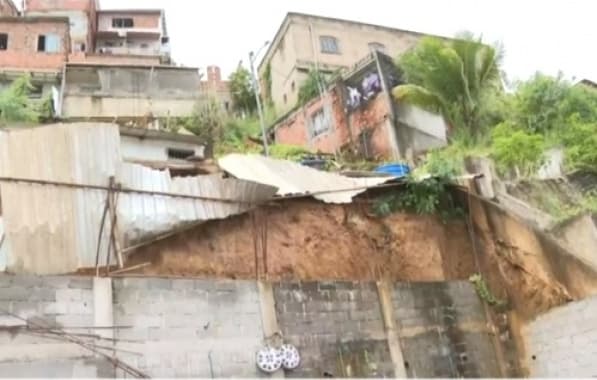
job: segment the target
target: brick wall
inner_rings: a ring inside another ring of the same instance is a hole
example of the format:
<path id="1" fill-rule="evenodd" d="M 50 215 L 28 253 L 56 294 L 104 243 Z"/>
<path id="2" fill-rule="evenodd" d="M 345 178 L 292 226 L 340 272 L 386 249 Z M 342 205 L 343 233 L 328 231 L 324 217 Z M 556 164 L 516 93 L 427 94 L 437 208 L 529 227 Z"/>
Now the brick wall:
<path id="1" fill-rule="evenodd" d="M 578 302 L 571 303 L 553 310 L 539 317 L 528 325 L 525 334 L 527 345 L 526 355 L 529 363 L 531 377 L 597 377 L 597 317 L 597 297 L 593 296 Z"/>
<path id="2" fill-rule="evenodd" d="M 393 377 L 393 367 L 387 342 L 375 283 L 359 283 L 343 282 L 313 283 L 284 283 L 274 285 L 274 296 L 276 303 L 276 311 L 279 325 L 285 340 L 295 345 L 301 354 L 301 366 L 296 370 L 286 375 L 292 377 L 322 377 L 326 373 L 332 374 L 336 377 Z"/>
<path id="3" fill-rule="evenodd" d="M 359 147 L 360 142 L 359 135 L 364 131 L 370 131 L 369 145 L 372 150 L 371 155 L 386 157 L 392 156 L 392 148 L 389 141 L 386 126 L 390 111 L 387 105 L 385 94 L 381 93 L 364 106 L 354 111 L 347 117 L 344 111 L 344 104 L 336 89 L 329 93 L 328 99 L 318 99 L 311 101 L 278 124 L 275 133 L 275 142 L 283 144 L 300 145 L 324 153 L 332 153 L 348 144 L 352 141 L 355 147 Z M 313 138 L 308 135 L 312 116 L 327 104 L 331 104 L 333 125 L 329 131 Z"/>
<path id="4" fill-rule="evenodd" d="M 96 377 L 100 376 L 109 377 L 114 375 L 110 365 L 105 361 L 94 357 L 92 353 L 78 345 L 64 341 L 50 335 L 44 336 L 24 328 L 28 322 L 35 327 L 59 326 L 72 333 L 83 334 L 93 332 L 82 327 L 94 326 L 92 278 L 41 277 L 25 276 L 0 276 L 0 355 L 0 377 Z M 19 316 L 29 322 L 5 314 L 8 312 Z"/>
<path id="5" fill-rule="evenodd" d="M 447 378 L 466 377 L 499 377 L 500 373 L 482 305 L 472 285 L 467 282 L 452 282 L 448 283 L 400 283 L 395 285 L 393 303 L 408 377 L 443 377 Z"/>
<path id="6" fill-rule="evenodd" d="M 27 11 L 37 11 L 60 10 L 74 10 L 91 11 L 95 8 L 94 5 L 95 0 L 25 0 L 24 4 Z"/>
<path id="7" fill-rule="evenodd" d="M 0 21 L 0 33 L 8 33 L 8 43 L 7 50 L 0 50 L 0 67 L 14 69 L 44 69 L 61 70 L 66 60 L 67 54 L 69 48 L 68 25 L 68 21 L 39 21 L 20 19 L 22 21 L 17 22 L 7 21 Z M 52 53 L 38 52 L 38 36 L 49 33 L 57 34 L 60 38 L 60 52 L 56 53 Z"/>
<path id="8" fill-rule="evenodd" d="M 114 325 L 131 325 L 136 327 L 117 331 L 116 338 L 122 341 L 116 347 L 126 350 L 140 353 L 141 355 L 121 353 L 120 358 L 154 377 L 254 377 L 258 375 L 254 359 L 256 350 L 262 345 L 263 335 L 258 294 L 255 282 L 233 281 L 164 280 L 160 279 L 123 279 L 114 281 Z"/>

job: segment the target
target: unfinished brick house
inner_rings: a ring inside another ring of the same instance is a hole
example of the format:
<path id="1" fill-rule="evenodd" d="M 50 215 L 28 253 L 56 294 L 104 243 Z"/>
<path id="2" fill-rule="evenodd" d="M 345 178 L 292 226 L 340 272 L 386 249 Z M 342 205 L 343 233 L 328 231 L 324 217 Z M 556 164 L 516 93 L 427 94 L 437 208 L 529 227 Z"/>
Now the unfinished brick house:
<path id="1" fill-rule="evenodd" d="M 57 86 L 64 66 L 68 58 L 70 41 L 69 30 L 69 19 L 62 17 L 29 17 L 0 17 L 0 86 L 4 87 L 8 85 L 16 78 L 26 72 L 31 75 L 34 86 L 32 97 L 41 97 L 51 92 L 53 87 Z"/>
<path id="2" fill-rule="evenodd" d="M 56 112 L 59 113 L 61 106 L 64 73 L 68 64 L 94 65 L 98 67 L 126 65 L 150 72 L 151 67 L 170 64 L 170 53 L 164 12 L 160 10 L 100 10 L 98 0 L 23 0 L 21 13 L 11 0 L 0 0 L 0 88 L 8 86 L 17 78 L 25 74 L 30 74 L 34 89 L 30 97 L 37 98 L 52 96 Z"/>
<path id="3" fill-rule="evenodd" d="M 409 105 L 396 103 L 391 96 L 391 89 L 400 83 L 400 76 L 393 64 L 390 57 L 378 52 L 374 52 L 356 64 L 351 72 L 344 75 L 317 97 L 278 119 L 270 129 L 270 138 L 277 143 L 303 146 L 315 152 L 332 154 L 348 150 L 364 158 L 393 159 L 409 159 L 430 149 L 445 145 L 447 126 L 442 117 Z"/>

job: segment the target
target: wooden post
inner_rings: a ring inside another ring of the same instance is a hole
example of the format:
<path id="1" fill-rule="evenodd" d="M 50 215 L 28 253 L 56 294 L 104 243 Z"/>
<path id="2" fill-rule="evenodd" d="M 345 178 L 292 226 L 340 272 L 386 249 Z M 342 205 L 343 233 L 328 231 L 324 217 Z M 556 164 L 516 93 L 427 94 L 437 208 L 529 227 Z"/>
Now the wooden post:
<path id="1" fill-rule="evenodd" d="M 118 227 L 117 214 L 117 204 L 116 197 L 114 192 L 115 186 L 115 178 L 111 175 L 109 182 L 109 198 L 108 196 L 109 204 L 109 210 L 111 218 L 111 233 L 110 238 L 112 246 L 114 250 L 117 261 L 118 266 L 121 270 L 124 266 L 124 261 L 122 256 L 122 252 L 120 239 L 121 239 Z"/>
<path id="2" fill-rule="evenodd" d="M 378 295 L 381 306 L 383 320 L 386 332 L 386 336 L 390 350 L 390 354 L 394 367 L 394 378 L 406 378 L 407 376 L 405 365 L 398 332 L 395 321 L 392 299 L 392 284 L 387 280 L 382 280 L 377 282 Z"/>

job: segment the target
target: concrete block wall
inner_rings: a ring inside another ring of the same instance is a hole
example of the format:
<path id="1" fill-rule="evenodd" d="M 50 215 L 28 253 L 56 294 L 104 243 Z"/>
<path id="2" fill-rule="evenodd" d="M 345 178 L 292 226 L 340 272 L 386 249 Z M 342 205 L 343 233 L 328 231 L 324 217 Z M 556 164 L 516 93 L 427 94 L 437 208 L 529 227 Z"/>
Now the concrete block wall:
<path id="1" fill-rule="evenodd" d="M 119 358 L 153 377 L 255 377 L 259 375 L 255 362 L 255 353 L 262 345 L 264 335 L 261 320 L 259 295 L 255 281 L 242 281 L 143 279 L 114 279 L 114 325 L 119 326 L 135 326 L 118 330 L 115 337 L 119 342 L 116 347 L 133 353 L 119 352 Z"/>
<path id="2" fill-rule="evenodd" d="M 298 369 L 287 373 L 286 377 L 322 377 L 328 374 L 338 377 L 393 377 L 394 374 L 376 287 L 375 283 L 329 282 L 310 282 L 306 283 L 284 283 L 274 284 L 274 295 L 277 318 L 284 340 L 296 346 L 301 354 L 301 364 Z"/>
<path id="3" fill-rule="evenodd" d="M 526 351 L 531 377 L 597 377 L 597 296 L 589 298 L 554 309 L 539 317 L 528 325 L 524 335 L 527 344 Z"/>
<path id="4" fill-rule="evenodd" d="M 482 304 L 473 287 L 468 281 L 443 283 L 395 283 L 393 297 L 394 313 L 399 333 L 407 374 L 411 377 L 499 377 L 500 373 L 492 340 L 487 324 Z"/>
<path id="5" fill-rule="evenodd" d="M 93 333 L 88 327 L 94 326 L 92 278 L 84 278 L 17 276 L 0 275 L 0 350 L 0 377 L 113 377 L 114 373 L 110 364 L 100 358 L 94 357 L 93 353 L 79 345 L 65 341 L 55 336 L 45 334 L 26 328 L 27 324 L 37 328 L 59 327 L 73 334 Z"/>
<path id="6" fill-rule="evenodd" d="M 404 367 L 410 377 L 500 376 L 480 302 L 470 283 L 396 284 L 393 289 L 393 299 L 381 302 L 379 286 L 374 283 L 332 282 L 273 283 L 273 305 L 267 302 L 254 281 L 182 280 L 151 278 L 132 278 L 95 281 L 91 278 L 69 277 L 0 276 L 0 311 L 20 316 L 24 321 L 8 315 L 0 315 L 0 377 L 111 377 L 124 375 L 105 359 L 78 345 L 53 336 L 43 336 L 27 327 L 45 326 L 63 329 L 72 334 L 97 334 L 117 342 L 78 335 L 84 341 L 105 346 L 103 351 L 153 377 L 260 377 L 255 362 L 255 353 L 264 343 L 264 315 L 275 316 L 284 338 L 299 349 L 303 361 L 297 370 L 285 373 L 286 377 L 321 377 L 328 374 L 338 377 L 392 377 Z M 390 343 L 395 341 L 384 323 L 394 319 L 399 337 L 398 356 Z M 100 329 L 109 325 L 114 328 Z"/>

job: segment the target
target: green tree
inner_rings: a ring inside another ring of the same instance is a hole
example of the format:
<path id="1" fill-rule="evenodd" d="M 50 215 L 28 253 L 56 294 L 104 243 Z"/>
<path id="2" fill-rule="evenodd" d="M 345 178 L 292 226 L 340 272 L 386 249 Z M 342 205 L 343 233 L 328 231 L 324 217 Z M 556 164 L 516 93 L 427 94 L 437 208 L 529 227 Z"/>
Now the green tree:
<path id="1" fill-rule="evenodd" d="M 498 164 L 498 168 L 505 172 L 511 169 L 515 169 L 519 175 L 522 174 L 526 176 L 531 175 L 539 168 L 543 161 L 543 154 L 545 147 L 544 137 L 542 135 L 530 133 L 524 130 L 518 129 L 506 122 L 495 127 L 492 131 L 492 154 Z"/>
<path id="2" fill-rule="evenodd" d="M 249 71 L 240 65 L 229 77 L 231 94 L 236 109 L 250 114 L 254 112 L 257 106 L 252 83 L 251 75 Z"/>
<path id="3" fill-rule="evenodd" d="M 18 78 L 6 89 L 0 92 L 0 120 L 3 124 L 11 122 L 38 122 L 41 115 L 40 105 L 36 104 L 29 99 L 29 95 L 32 89 L 33 89 L 29 75 L 25 75 Z"/>
<path id="4" fill-rule="evenodd" d="M 514 97 L 512 121 L 520 127 L 532 132 L 545 133 L 566 127 L 568 121 L 573 115 L 578 114 L 577 122 L 597 120 L 597 91 L 579 86 L 573 86 L 561 76 L 553 77 L 537 73 L 529 80 L 520 84 Z"/>
<path id="5" fill-rule="evenodd" d="M 206 101 L 198 101 L 194 108 L 193 113 L 188 119 L 185 126 L 187 129 L 196 135 L 204 139 L 210 147 L 214 147 L 215 143 L 221 141 L 224 133 L 225 117 L 218 102 L 215 99 L 211 98 Z"/>
<path id="6" fill-rule="evenodd" d="M 501 48 L 488 46 L 469 34 L 464 34 L 458 38 L 447 42 L 433 37 L 425 38 L 411 51 L 403 55 L 398 64 L 401 69 L 408 84 L 398 86 L 393 89 L 393 95 L 397 100 L 411 103 L 432 111 L 441 113 L 456 130 L 465 132 L 474 138 L 478 137 L 484 127 L 483 118 L 486 106 L 501 88 L 500 74 Z"/>
<path id="7" fill-rule="evenodd" d="M 324 75 L 319 71 L 315 69 L 309 70 L 309 72 L 307 77 L 304 82 L 300 85 L 298 93 L 298 105 L 304 105 L 312 99 L 320 95 L 321 92 L 328 83 Z"/>

